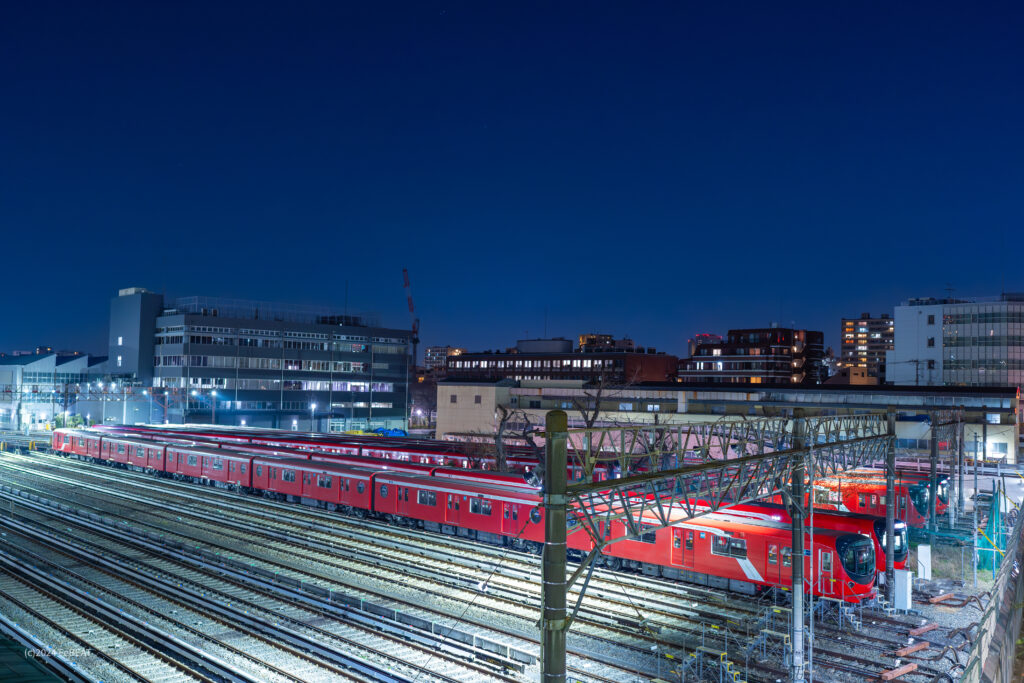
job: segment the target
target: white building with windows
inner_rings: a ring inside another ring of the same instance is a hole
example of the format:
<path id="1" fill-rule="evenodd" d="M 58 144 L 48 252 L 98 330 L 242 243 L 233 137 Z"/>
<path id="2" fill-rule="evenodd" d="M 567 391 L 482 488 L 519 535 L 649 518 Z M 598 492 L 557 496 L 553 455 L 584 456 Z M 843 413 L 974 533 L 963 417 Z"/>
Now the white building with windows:
<path id="1" fill-rule="evenodd" d="M 1024 294 L 1005 294 L 989 299 L 911 299 L 896 307 L 894 313 L 894 349 L 886 354 L 886 380 L 893 384 L 919 386 L 957 385 L 962 386 L 1005 386 L 1018 387 L 1024 383 Z"/>

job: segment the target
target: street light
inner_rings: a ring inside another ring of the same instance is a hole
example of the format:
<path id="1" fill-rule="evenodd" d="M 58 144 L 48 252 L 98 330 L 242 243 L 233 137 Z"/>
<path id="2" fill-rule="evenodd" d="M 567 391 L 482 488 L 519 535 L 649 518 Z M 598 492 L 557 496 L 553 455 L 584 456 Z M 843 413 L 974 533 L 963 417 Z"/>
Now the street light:
<path id="1" fill-rule="evenodd" d="M 216 426 L 216 403 L 217 391 L 213 389 L 211 393 L 212 417 L 212 423 Z"/>
<path id="2" fill-rule="evenodd" d="M 315 402 L 310 404 L 311 422 L 311 433 L 316 431 L 314 423 L 314 415 L 317 405 Z"/>

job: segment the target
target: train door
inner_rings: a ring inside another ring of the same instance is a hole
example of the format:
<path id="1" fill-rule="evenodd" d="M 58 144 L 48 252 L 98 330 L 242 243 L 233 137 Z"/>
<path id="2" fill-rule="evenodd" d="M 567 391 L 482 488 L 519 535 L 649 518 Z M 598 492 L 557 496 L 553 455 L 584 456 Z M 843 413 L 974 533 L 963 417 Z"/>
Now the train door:
<path id="1" fill-rule="evenodd" d="M 766 557 L 766 575 L 770 581 L 777 581 L 781 586 L 782 582 L 782 571 L 780 559 L 780 546 L 776 543 L 768 543 Z"/>
<path id="2" fill-rule="evenodd" d="M 671 549 L 670 564 L 681 566 L 683 563 L 683 547 L 685 530 L 677 527 L 672 528 L 672 542 Z"/>
<path id="3" fill-rule="evenodd" d="M 503 502 L 502 525 L 502 532 L 504 535 L 517 536 L 520 530 L 518 522 L 518 505 L 514 503 Z"/>
<path id="4" fill-rule="evenodd" d="M 833 572 L 833 556 L 831 550 L 820 549 L 818 555 L 818 574 L 820 583 L 819 588 L 820 592 L 824 595 L 833 595 L 835 591 L 834 587 L 835 583 Z"/>
<path id="5" fill-rule="evenodd" d="M 683 567 L 692 569 L 695 565 L 695 531 L 691 529 L 680 529 L 681 534 L 682 554 L 681 563 Z"/>

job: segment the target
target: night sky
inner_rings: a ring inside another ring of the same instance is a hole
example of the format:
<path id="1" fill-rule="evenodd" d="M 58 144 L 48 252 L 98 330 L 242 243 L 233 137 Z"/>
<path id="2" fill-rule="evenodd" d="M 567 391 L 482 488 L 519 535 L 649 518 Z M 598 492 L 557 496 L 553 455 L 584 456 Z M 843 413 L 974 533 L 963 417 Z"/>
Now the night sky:
<path id="1" fill-rule="evenodd" d="M 601 330 L 681 354 L 690 335 L 779 322 L 822 330 L 835 345 L 841 316 L 886 312 L 908 296 L 991 295 L 1024 289 L 1019 267 L 1024 211 L 1024 4 L 858 2 L 440 3 L 333 2 L 5 3 L 0 11 L 0 220 L 3 239 L 0 351 L 46 344 L 104 352 L 109 299 L 119 287 L 142 286 L 174 296 L 197 294 L 342 306 L 348 281 L 350 309 L 376 311 L 386 324 L 408 327 L 401 269 L 410 269 L 424 345 L 445 343 L 477 350 L 504 347 L 529 334 L 551 336 Z"/>

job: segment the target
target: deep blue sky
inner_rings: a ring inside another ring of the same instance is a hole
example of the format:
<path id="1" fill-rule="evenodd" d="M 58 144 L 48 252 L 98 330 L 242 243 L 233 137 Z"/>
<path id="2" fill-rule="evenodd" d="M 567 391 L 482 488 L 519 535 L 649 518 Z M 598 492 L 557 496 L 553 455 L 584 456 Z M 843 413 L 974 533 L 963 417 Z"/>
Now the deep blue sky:
<path id="1" fill-rule="evenodd" d="M 120 286 L 143 286 L 173 295 L 201 294 L 342 305 L 347 279 L 352 309 L 376 310 L 390 325 L 408 326 L 400 269 L 410 268 L 424 344 L 449 343 L 479 350 L 506 346 L 525 335 L 553 335 L 602 330 L 679 353 L 692 333 L 781 322 L 819 329 L 835 344 L 840 316 L 886 311 L 906 296 L 943 294 L 948 282 L 962 295 L 992 295 L 1024 288 L 1018 267 L 1024 221 L 1024 5 L 1008 4 L 823 2 L 642 3 L 254 2 L 6 3 L 0 12 L 0 220 L 3 241 L 0 350 L 42 344 L 102 351 L 109 299 Z"/>

